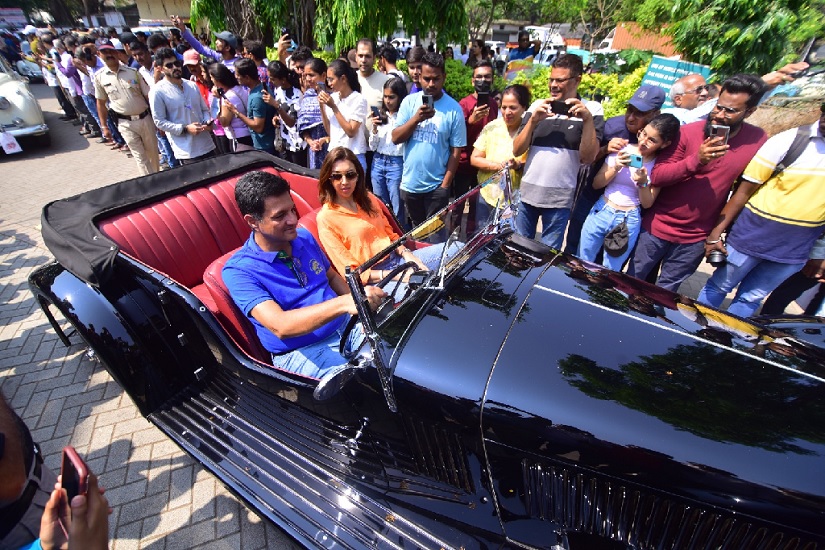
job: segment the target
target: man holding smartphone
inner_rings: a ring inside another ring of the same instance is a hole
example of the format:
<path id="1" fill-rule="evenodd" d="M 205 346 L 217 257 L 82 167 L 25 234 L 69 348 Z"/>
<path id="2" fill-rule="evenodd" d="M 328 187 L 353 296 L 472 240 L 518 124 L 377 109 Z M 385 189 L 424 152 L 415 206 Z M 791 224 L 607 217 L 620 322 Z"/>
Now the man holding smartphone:
<path id="1" fill-rule="evenodd" d="M 404 160 L 401 187 L 401 195 L 407 212 L 414 226 L 418 225 L 447 205 L 451 186 L 457 169 L 460 155 L 467 142 L 466 128 L 460 104 L 444 92 L 443 87 L 446 76 L 443 56 L 429 52 L 423 56 L 420 80 L 423 91 L 409 95 L 402 101 L 392 136 L 393 143 L 398 144 L 404 143 Z"/>
<path id="2" fill-rule="evenodd" d="M 182 62 L 178 60 L 173 50 L 169 48 L 162 48 L 155 53 L 155 64 L 161 68 L 164 78 L 151 89 L 149 96 L 153 119 L 157 127 L 165 132 L 170 141 L 176 158 L 183 164 L 189 164 L 207 158 L 215 156 L 215 145 L 209 133 L 214 124 L 207 106 L 196 85 L 182 78 Z"/>
<path id="3" fill-rule="evenodd" d="M 491 93 L 494 75 L 493 64 L 488 60 L 481 60 L 473 70 L 473 82 L 474 92 L 462 99 L 459 103 L 463 113 L 467 131 L 467 144 L 462 150 L 452 192 L 454 198 L 462 195 L 477 184 L 477 169 L 471 166 L 470 161 L 473 150 L 473 145 L 486 125 L 498 117 L 498 104 L 491 99 Z M 468 221 L 472 228 L 475 222 L 475 212 L 476 202 L 471 200 Z M 454 212 L 453 227 L 459 224 L 462 212 Z"/>
<path id="4" fill-rule="evenodd" d="M 739 74 L 731 77 L 724 82 L 717 102 L 707 121 L 695 122 L 682 126 L 679 141 L 661 152 L 651 173 L 651 185 L 661 189 L 653 206 L 645 212 L 642 221 L 642 230 L 627 273 L 645 280 L 661 260 L 662 266 L 656 285 L 677 292 L 682 282 L 695 272 L 705 254 L 705 244 L 716 244 L 709 236 L 727 199 L 732 184 L 741 174 L 767 138 L 763 130 L 744 121 L 755 111 L 766 88 L 765 83 L 757 75 Z M 729 127 L 727 143 L 721 135 L 711 135 L 713 124 Z"/>
<path id="5" fill-rule="evenodd" d="M 550 98 L 535 101 L 525 116 L 514 142 L 514 158 L 528 152 L 521 184 L 521 203 L 516 219 L 516 228 L 518 233 L 531 239 L 535 237 L 539 217 L 542 222 L 541 242 L 553 248 L 561 249 L 575 194 L 580 166 L 593 163 L 597 155 L 604 126 L 603 110 L 598 102 L 584 102 L 578 98 L 577 90 L 583 71 L 582 59 L 575 54 L 563 54 L 554 60 L 549 78 Z"/>

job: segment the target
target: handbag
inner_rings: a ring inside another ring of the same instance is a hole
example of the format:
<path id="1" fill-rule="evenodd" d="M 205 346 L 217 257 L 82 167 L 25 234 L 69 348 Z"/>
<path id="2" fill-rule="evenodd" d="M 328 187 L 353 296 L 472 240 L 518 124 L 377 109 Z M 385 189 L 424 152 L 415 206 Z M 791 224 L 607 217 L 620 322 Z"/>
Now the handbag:
<path id="1" fill-rule="evenodd" d="M 619 257 L 627 251 L 629 240 L 629 231 L 625 217 L 621 223 L 612 228 L 605 236 L 603 246 L 604 252 L 613 257 Z"/>

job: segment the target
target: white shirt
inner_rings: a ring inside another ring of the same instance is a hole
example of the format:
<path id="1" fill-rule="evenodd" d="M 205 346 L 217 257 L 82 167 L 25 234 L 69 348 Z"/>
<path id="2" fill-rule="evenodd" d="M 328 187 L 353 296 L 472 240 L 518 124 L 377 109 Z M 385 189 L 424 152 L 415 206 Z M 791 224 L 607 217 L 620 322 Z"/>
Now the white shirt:
<path id="1" fill-rule="evenodd" d="M 326 112 L 330 125 L 330 138 L 329 149 L 339 146 L 347 147 L 357 155 L 366 153 L 367 149 L 366 137 L 363 130 L 359 129 L 352 138 L 347 136 L 330 107 L 325 106 Z M 339 92 L 332 93 L 332 99 L 345 119 L 350 121 L 357 120 L 364 126 L 368 110 L 367 100 L 358 92 L 352 91 L 348 97 L 342 99 Z"/>

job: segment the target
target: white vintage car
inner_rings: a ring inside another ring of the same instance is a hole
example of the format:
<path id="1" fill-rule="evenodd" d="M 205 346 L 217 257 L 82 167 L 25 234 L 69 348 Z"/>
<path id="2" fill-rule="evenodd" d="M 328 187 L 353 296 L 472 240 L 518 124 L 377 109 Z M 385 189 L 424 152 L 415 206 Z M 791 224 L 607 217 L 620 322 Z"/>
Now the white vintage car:
<path id="1" fill-rule="evenodd" d="M 0 57 L 0 131 L 9 133 L 17 139 L 24 138 L 31 138 L 41 145 L 48 145 L 50 141 L 49 129 L 45 121 L 43 113 L 26 80 L 17 73 L 4 58 Z"/>

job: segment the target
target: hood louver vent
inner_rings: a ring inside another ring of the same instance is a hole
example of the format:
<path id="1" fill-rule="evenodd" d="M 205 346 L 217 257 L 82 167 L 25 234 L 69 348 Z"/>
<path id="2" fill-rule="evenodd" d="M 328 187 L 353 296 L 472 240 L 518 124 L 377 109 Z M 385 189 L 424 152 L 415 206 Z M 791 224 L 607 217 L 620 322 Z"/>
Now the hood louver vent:
<path id="1" fill-rule="evenodd" d="M 763 550 L 822 550 L 817 544 L 728 515 L 702 509 L 605 480 L 598 479 L 560 467 L 548 467 L 524 461 L 523 466 L 525 508 L 530 516 L 559 523 L 566 531 L 596 535 L 626 543 L 632 548 L 641 550 L 676 549 L 740 550 L 753 548 Z"/>

